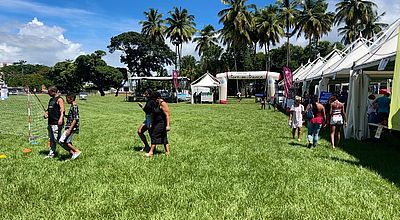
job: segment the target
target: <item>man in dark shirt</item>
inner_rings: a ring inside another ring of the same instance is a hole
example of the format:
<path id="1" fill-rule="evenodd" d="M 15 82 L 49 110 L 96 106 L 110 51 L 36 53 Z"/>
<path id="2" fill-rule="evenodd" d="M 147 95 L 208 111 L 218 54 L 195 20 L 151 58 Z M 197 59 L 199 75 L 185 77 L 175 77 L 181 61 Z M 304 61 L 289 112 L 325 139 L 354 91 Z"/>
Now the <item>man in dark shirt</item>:
<path id="1" fill-rule="evenodd" d="M 48 158 L 52 158 L 55 156 L 56 152 L 56 146 L 60 137 L 62 129 L 64 122 L 63 117 L 64 119 L 64 100 L 60 97 L 57 94 L 58 90 L 55 86 L 51 86 L 50 88 L 49 86 L 48 93 L 50 97 L 51 97 L 48 104 L 48 108 L 44 115 L 44 117 L 48 119 L 48 132 L 50 143 L 50 149 L 49 154 L 45 157 Z"/>

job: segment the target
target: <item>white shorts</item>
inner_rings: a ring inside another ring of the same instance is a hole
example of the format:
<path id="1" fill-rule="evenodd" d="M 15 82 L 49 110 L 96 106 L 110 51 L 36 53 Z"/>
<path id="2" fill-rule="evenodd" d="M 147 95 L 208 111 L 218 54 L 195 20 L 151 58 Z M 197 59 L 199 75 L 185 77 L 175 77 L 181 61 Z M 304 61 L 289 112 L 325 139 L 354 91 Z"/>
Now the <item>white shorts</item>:
<path id="1" fill-rule="evenodd" d="M 331 117 L 330 124 L 331 125 L 343 125 L 343 119 L 342 115 L 334 115 Z"/>
<path id="2" fill-rule="evenodd" d="M 74 131 L 71 132 L 69 136 L 66 135 L 66 131 L 65 130 L 59 140 L 60 143 L 72 143 L 72 142 L 74 135 Z"/>

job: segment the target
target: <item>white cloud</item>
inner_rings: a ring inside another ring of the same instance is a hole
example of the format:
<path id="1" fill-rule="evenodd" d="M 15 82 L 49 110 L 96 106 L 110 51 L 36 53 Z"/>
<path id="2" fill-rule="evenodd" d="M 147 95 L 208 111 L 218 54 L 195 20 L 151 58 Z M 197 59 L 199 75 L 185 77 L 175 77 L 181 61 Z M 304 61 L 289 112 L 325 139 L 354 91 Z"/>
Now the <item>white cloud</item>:
<path id="1" fill-rule="evenodd" d="M 0 30 L 0 61 L 5 62 L 14 62 L 20 60 L 25 60 L 29 63 L 37 63 L 51 66 L 60 61 L 67 59 L 74 59 L 78 56 L 85 53 L 81 50 L 81 46 L 79 43 L 75 43 L 65 38 L 64 35 L 65 30 L 60 27 L 55 26 L 51 27 L 47 26 L 36 18 L 34 18 L 31 22 L 13 27 L 19 30 L 16 34 L 15 31 L 9 29 L 5 30 L 4 29 Z"/>

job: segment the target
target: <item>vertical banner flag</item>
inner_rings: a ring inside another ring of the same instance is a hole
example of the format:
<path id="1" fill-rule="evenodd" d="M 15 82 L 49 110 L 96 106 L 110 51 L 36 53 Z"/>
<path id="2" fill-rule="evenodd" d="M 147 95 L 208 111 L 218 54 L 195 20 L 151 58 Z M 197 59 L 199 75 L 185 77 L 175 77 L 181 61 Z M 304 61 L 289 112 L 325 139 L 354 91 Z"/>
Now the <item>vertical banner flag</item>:
<path id="1" fill-rule="evenodd" d="M 177 70 L 173 70 L 172 74 L 173 80 L 173 82 L 174 88 L 178 88 L 179 84 L 178 79 L 178 71 Z"/>
<path id="2" fill-rule="evenodd" d="M 284 77 L 284 85 L 285 97 L 288 97 L 290 87 L 291 88 L 293 84 L 292 72 L 288 67 L 284 66 L 283 68 L 284 74 L 283 73 Z"/>
<path id="3" fill-rule="evenodd" d="M 390 129 L 396 130 L 400 131 L 400 27 L 397 28 L 399 28 L 397 45 L 397 49 L 395 65 L 393 77 L 391 96 L 391 100 L 390 111 L 389 120 L 388 124 Z"/>

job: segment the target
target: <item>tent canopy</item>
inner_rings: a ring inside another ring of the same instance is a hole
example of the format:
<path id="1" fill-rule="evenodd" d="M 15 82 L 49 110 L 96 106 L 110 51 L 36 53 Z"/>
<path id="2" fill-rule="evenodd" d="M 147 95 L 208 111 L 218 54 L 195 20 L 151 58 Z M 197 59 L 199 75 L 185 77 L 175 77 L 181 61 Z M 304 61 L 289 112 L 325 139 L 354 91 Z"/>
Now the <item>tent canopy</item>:
<path id="1" fill-rule="evenodd" d="M 194 87 L 218 87 L 220 84 L 219 80 L 213 76 L 209 73 L 206 73 L 192 83 L 191 86 Z"/>

